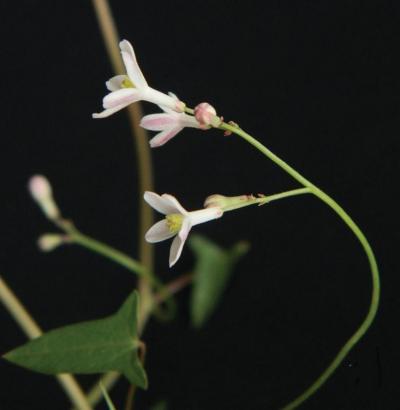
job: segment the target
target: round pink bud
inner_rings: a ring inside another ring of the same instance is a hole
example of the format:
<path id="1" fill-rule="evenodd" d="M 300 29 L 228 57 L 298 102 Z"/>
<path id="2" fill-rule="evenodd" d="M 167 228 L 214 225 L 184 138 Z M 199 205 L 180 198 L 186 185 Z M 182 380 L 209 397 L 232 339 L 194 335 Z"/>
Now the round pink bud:
<path id="1" fill-rule="evenodd" d="M 208 103 L 204 102 L 197 105 L 194 109 L 194 115 L 196 119 L 200 124 L 201 128 L 205 129 L 211 126 L 215 126 L 214 127 L 219 125 L 221 121 L 216 115 L 216 111 L 214 107 Z"/>
<path id="2" fill-rule="evenodd" d="M 36 175 L 32 177 L 31 177 L 28 184 L 29 190 L 32 196 L 36 201 L 40 201 L 52 195 L 52 192 L 50 184 L 46 177 L 45 177 L 41 175 Z"/>
<path id="3" fill-rule="evenodd" d="M 47 178 L 41 175 L 36 175 L 30 178 L 28 185 L 29 190 L 33 198 L 37 203 L 42 210 L 46 217 L 52 220 L 59 218 L 60 214 L 58 207 L 53 198 L 51 186 Z"/>

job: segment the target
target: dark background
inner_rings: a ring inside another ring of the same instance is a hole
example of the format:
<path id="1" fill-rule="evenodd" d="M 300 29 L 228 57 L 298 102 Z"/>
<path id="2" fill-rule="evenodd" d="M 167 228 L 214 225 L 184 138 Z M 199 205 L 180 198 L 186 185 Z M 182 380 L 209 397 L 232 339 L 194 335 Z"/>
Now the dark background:
<path id="1" fill-rule="evenodd" d="M 121 36 L 133 42 L 143 72 L 154 89 L 174 92 L 191 106 L 203 101 L 210 101 L 227 120 L 234 120 L 337 200 L 354 218 L 374 246 L 382 273 L 383 299 L 376 323 L 326 385 L 304 405 L 304 409 L 388 410 L 399 409 L 399 289 L 397 215 L 399 112 L 399 5 L 393 1 L 301 1 L 111 2 Z M 59 206 L 84 232 L 137 256 L 138 196 L 135 151 L 125 112 L 104 120 L 92 121 L 90 113 L 100 111 L 105 82 L 112 73 L 90 2 L 23 1 L 1 3 L 1 72 L 2 84 L 1 155 L 2 173 L 0 272 L 45 330 L 114 313 L 135 284 L 129 272 L 77 247 L 66 247 L 46 255 L 39 253 L 34 242 L 41 233 L 53 230 L 28 195 L 25 187 L 30 174 L 43 173 L 51 180 Z M 146 409 L 157 400 L 166 399 L 173 410 L 278 409 L 314 381 L 361 322 L 368 308 L 371 284 L 368 263 L 358 242 L 329 208 L 312 197 L 297 197 L 262 207 L 238 211 L 195 229 L 226 247 L 241 239 L 250 240 L 253 249 L 240 263 L 218 311 L 202 331 L 191 330 L 187 311 L 189 291 L 178 297 L 181 314 L 169 327 L 152 322 L 143 337 L 148 345 L 147 368 L 151 384 L 147 394 L 139 393 L 137 409 Z M 157 192 L 174 194 L 189 209 L 199 208 L 207 194 L 273 193 L 297 187 L 295 182 L 243 141 L 212 131 L 185 130 L 164 147 L 153 151 Z M 68 409 L 67 399 L 53 378 L 29 372 L 0 361 L 0 410 Z M 0 306 L 0 353 L 4 353 L 27 339 Z M 171 279 L 191 269 L 194 258 L 186 247 L 180 262 L 164 276 Z M 158 269 L 167 273 L 167 242 L 156 246 Z M 123 380 L 111 394 L 117 408 L 122 409 L 127 383 Z M 158 111 L 154 106 L 144 104 L 146 113 Z M 85 376 L 82 384 L 89 385 L 93 379 Z"/>

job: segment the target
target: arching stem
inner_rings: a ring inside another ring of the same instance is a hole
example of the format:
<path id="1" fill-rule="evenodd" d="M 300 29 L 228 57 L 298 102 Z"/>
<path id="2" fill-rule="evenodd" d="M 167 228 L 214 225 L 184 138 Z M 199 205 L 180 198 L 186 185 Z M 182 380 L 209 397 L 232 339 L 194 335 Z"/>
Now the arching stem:
<path id="1" fill-rule="evenodd" d="M 362 231 L 340 205 L 328 195 L 304 177 L 298 172 L 253 137 L 238 127 L 222 122 L 219 128 L 237 135 L 253 146 L 271 160 L 295 179 L 299 183 L 310 190 L 310 192 L 331 208 L 338 215 L 354 234 L 358 239 L 366 254 L 370 266 L 372 281 L 372 289 L 370 306 L 367 314 L 364 320 L 359 327 L 343 346 L 332 361 L 319 377 L 301 394 L 287 405 L 283 407 L 283 410 L 288 410 L 295 409 L 313 395 L 329 378 L 343 361 L 346 356 L 353 347 L 363 336 L 367 331 L 374 319 L 378 310 L 380 294 L 380 281 L 379 272 L 375 256 L 369 243 Z"/>

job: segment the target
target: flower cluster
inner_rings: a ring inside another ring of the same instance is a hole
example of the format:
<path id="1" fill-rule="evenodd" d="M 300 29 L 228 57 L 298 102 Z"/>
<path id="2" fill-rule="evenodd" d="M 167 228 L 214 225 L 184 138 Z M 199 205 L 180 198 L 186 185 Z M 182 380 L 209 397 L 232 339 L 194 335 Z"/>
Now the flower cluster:
<path id="1" fill-rule="evenodd" d="M 127 40 L 123 40 L 119 44 L 123 61 L 126 69 L 127 74 L 114 76 L 106 82 L 106 86 L 110 93 L 105 96 L 103 100 L 103 105 L 104 111 L 92 114 L 93 118 L 105 118 L 121 110 L 134 102 L 145 101 L 156 104 L 164 111 L 163 113 L 147 115 L 142 118 L 140 125 L 144 128 L 151 131 L 160 131 L 157 135 L 149 141 L 152 148 L 159 147 L 163 145 L 180 132 L 183 128 L 188 127 L 203 129 L 208 129 L 212 126 L 217 126 L 222 122 L 216 115 L 215 109 L 208 103 L 201 103 L 194 110 L 192 115 L 188 115 L 185 111 L 186 105 L 171 93 L 166 94 L 152 88 L 148 84 L 137 62 L 135 54 L 132 46 Z"/>
<path id="2" fill-rule="evenodd" d="M 137 62 L 133 48 L 127 40 L 123 40 L 119 44 L 123 61 L 126 69 L 126 74 L 114 76 L 106 82 L 106 86 L 110 93 L 103 98 L 103 112 L 92 114 L 93 118 L 106 118 L 133 103 L 139 101 L 146 101 L 158 105 L 163 111 L 162 113 L 152 114 L 143 117 L 140 124 L 145 129 L 159 132 L 149 141 L 152 148 L 162 146 L 186 127 L 196 128 L 204 130 L 219 126 L 222 120 L 217 116 L 214 108 L 209 103 L 202 103 L 196 106 L 194 110 L 186 109 L 186 105 L 171 93 L 166 94 L 152 88 L 148 84 Z M 166 217 L 152 226 L 145 235 L 145 239 L 151 243 L 159 242 L 174 237 L 170 250 L 169 265 L 173 266 L 180 257 L 186 239 L 192 227 L 201 223 L 216 219 L 223 215 L 223 208 L 216 206 L 208 206 L 203 209 L 189 212 L 182 207 L 175 197 L 167 194 L 161 196 L 152 192 L 145 192 L 144 197 L 145 201 L 156 210 Z"/>

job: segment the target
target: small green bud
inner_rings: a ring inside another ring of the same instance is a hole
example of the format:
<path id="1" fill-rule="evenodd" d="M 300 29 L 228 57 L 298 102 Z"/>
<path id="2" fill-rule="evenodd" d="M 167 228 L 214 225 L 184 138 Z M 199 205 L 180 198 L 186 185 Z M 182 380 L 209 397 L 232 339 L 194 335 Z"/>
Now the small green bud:
<path id="1" fill-rule="evenodd" d="M 219 194 L 215 194 L 206 198 L 204 203 L 204 207 L 217 207 L 221 208 L 224 212 L 236 209 L 250 205 L 254 204 L 257 199 L 252 195 L 243 195 L 231 197 L 224 196 Z"/>
<path id="2" fill-rule="evenodd" d="M 37 242 L 39 249 L 43 252 L 49 252 L 66 242 L 65 237 L 64 235 L 49 233 L 48 234 L 44 234 L 40 236 Z"/>

